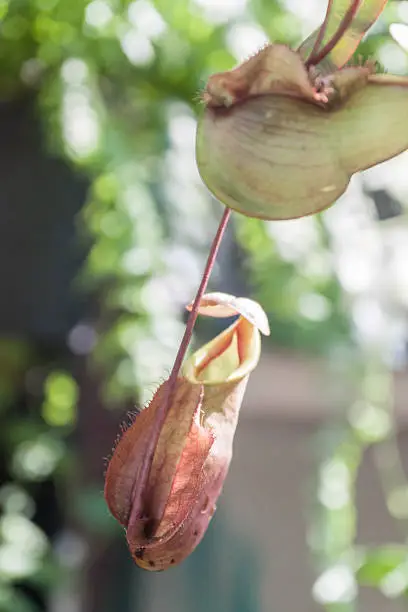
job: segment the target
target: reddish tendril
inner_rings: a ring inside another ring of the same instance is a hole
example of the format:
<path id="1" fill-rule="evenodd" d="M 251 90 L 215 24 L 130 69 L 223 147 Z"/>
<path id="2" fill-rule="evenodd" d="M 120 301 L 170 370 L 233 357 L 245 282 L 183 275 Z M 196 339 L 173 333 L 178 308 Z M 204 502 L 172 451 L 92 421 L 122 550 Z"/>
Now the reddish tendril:
<path id="1" fill-rule="evenodd" d="M 319 64 L 334 48 L 351 24 L 361 3 L 361 0 L 353 0 L 342 20 L 337 30 L 333 36 L 328 42 L 319 52 L 316 52 L 317 43 L 315 43 L 311 54 L 305 63 L 306 67 Z M 327 27 L 329 12 L 332 3 L 330 3 L 326 15 L 326 17 L 318 34 L 319 46 L 324 36 L 324 33 Z"/>
<path id="2" fill-rule="evenodd" d="M 219 248 L 227 226 L 231 213 L 231 209 L 225 207 L 220 223 L 210 249 L 206 264 L 199 287 L 188 318 L 184 334 L 179 347 L 168 381 L 166 398 L 162 405 L 157 409 L 155 428 L 155 433 L 152 437 L 152 444 L 151 448 L 156 448 L 158 439 L 173 396 L 178 375 L 188 347 L 191 340 L 193 329 L 198 316 L 199 305 L 208 285 L 209 280 Z"/>
<path id="3" fill-rule="evenodd" d="M 231 214 L 231 209 L 226 207 L 224 211 L 210 250 L 199 288 L 198 288 L 196 296 L 189 315 L 185 330 L 169 379 L 169 384 L 170 390 L 176 380 L 186 352 L 191 339 L 194 326 L 198 315 L 198 311 L 201 300 L 207 288 L 209 280 L 215 261 L 219 248 Z"/>

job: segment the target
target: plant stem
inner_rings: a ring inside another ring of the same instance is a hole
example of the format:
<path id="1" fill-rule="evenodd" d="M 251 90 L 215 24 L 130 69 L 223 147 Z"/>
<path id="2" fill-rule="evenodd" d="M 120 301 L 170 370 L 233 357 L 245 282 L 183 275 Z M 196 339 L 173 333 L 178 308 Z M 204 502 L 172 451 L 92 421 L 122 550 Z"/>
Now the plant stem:
<path id="1" fill-rule="evenodd" d="M 158 411 L 157 416 L 158 431 L 160 431 L 171 402 L 173 395 L 178 375 L 192 336 L 194 326 L 198 316 L 198 311 L 201 300 L 207 288 L 209 280 L 219 248 L 227 226 L 231 213 L 231 209 L 225 207 L 222 217 L 215 236 L 212 243 L 200 284 L 189 315 L 183 337 L 180 344 L 168 382 L 166 400 Z"/>
<path id="2" fill-rule="evenodd" d="M 191 339 L 194 326 L 198 315 L 198 311 L 201 300 L 207 288 L 209 280 L 215 261 L 231 213 L 231 209 L 226 207 L 222 217 L 211 247 L 201 281 L 187 322 L 185 331 L 169 378 L 170 386 L 177 377 L 183 361 L 186 352 Z"/>
<path id="3" fill-rule="evenodd" d="M 307 67 L 318 64 L 330 53 L 349 27 L 352 22 L 361 3 L 361 0 L 353 0 L 342 20 L 337 30 L 325 46 L 315 55 L 314 51 L 305 63 Z M 327 15 L 323 25 L 326 29 L 328 20 Z M 320 31 L 318 36 L 320 37 Z"/>

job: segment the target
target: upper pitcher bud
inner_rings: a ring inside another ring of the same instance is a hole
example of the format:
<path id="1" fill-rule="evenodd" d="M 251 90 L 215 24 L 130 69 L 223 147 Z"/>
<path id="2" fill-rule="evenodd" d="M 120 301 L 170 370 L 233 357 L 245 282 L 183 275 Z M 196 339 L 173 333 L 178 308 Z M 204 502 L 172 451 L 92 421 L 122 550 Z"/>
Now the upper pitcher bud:
<path id="1" fill-rule="evenodd" d="M 144 408 L 118 442 L 108 466 L 105 484 L 105 497 L 110 510 L 115 517 L 126 529 L 127 542 L 134 560 L 140 567 L 150 570 L 162 570 L 179 563 L 191 553 L 203 537 L 213 513 L 227 473 L 232 454 L 232 445 L 242 399 L 250 372 L 255 368 L 260 356 L 260 331 L 269 334 L 268 321 L 262 308 L 254 301 L 218 293 L 203 296 L 199 312 L 208 316 L 225 317 L 240 315 L 234 323 L 187 359 L 171 393 L 168 380 L 158 388 L 149 405 Z M 158 417 L 161 408 L 167 402 L 168 406 L 163 425 Z"/>

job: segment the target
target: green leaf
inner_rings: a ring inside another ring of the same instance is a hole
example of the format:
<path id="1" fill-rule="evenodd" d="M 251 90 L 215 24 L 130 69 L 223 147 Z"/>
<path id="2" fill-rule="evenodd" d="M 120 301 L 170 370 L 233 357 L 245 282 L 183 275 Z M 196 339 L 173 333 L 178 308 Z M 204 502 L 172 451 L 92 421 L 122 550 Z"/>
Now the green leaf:
<path id="1" fill-rule="evenodd" d="M 375 550 L 367 551 L 364 556 L 364 559 L 356 574 L 359 583 L 365 586 L 371 586 L 376 587 L 380 584 L 384 577 L 405 562 L 407 558 L 407 549 L 403 546 L 387 546 Z"/>
<path id="2" fill-rule="evenodd" d="M 363 0 L 359 3 L 348 0 L 330 0 L 324 22 L 321 27 L 314 32 L 303 42 L 298 51 L 305 60 L 314 64 L 313 58 L 332 40 L 339 28 L 343 26 L 345 18 L 350 17 L 350 24 L 340 39 L 321 61 L 315 63 L 323 74 L 328 74 L 345 65 L 356 50 L 363 36 L 374 23 L 385 7 L 387 0 Z"/>

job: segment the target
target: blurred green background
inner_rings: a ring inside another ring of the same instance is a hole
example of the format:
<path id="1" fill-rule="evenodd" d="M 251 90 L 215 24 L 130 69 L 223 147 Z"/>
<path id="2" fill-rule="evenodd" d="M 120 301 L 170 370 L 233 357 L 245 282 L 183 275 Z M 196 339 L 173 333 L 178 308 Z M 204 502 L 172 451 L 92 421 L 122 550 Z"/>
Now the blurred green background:
<path id="1" fill-rule="evenodd" d="M 149 575 L 133 566 L 121 531 L 108 512 L 102 495 L 104 466 L 126 411 L 144 403 L 171 368 L 185 320 L 184 306 L 194 295 L 221 209 L 202 185 L 195 165 L 194 144 L 200 92 L 210 73 L 230 68 L 270 40 L 295 46 L 322 21 L 326 6 L 322 0 L 6 0 L 0 2 L 0 612 L 210 611 L 214 612 L 404 610 L 408 585 L 406 446 L 408 259 L 408 159 L 406 154 L 354 178 L 346 195 L 329 211 L 313 218 L 273 223 L 247 219 L 234 214 L 212 280 L 212 288 L 257 298 L 268 312 L 272 329 L 256 379 L 249 388 L 230 477 L 205 540 L 185 564 L 165 574 Z M 408 24 L 408 1 L 392 1 L 361 46 L 362 56 L 375 56 L 387 71 L 408 75 L 408 26 L 390 29 L 391 23 Z M 199 322 L 197 335 L 203 339 L 218 329 Z"/>

